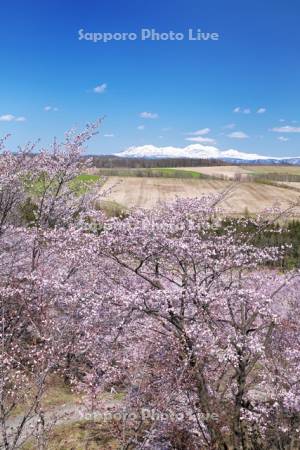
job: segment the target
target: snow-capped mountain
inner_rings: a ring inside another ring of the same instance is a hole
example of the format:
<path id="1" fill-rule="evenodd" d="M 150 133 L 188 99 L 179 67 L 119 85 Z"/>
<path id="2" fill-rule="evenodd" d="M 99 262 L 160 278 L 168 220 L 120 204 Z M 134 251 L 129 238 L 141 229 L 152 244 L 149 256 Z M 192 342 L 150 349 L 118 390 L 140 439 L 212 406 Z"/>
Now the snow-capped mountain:
<path id="1" fill-rule="evenodd" d="M 134 146 L 114 155 L 119 157 L 140 158 L 188 158 L 211 159 L 220 159 L 227 162 L 236 163 L 271 164 L 292 164 L 296 165 L 300 164 L 300 157 L 276 157 L 264 156 L 253 153 L 249 153 L 243 152 L 233 149 L 223 151 L 213 146 L 198 144 L 194 144 L 184 147 L 175 147 L 171 146 L 159 147 L 152 145 Z"/>

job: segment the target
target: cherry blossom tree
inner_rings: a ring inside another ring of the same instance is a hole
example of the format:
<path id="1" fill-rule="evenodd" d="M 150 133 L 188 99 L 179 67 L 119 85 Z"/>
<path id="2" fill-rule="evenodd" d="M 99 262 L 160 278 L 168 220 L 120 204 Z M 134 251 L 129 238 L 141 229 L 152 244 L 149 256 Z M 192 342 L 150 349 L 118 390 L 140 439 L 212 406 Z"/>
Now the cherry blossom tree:
<path id="1" fill-rule="evenodd" d="M 113 294 L 120 309 L 120 327 L 118 335 L 121 350 L 118 359 L 121 374 L 127 377 L 128 426 L 140 432 L 128 440 L 134 448 L 207 448 L 211 449 L 286 448 L 294 448 L 299 442 L 299 326 L 295 313 L 299 308 L 297 273 L 282 274 L 266 268 L 267 264 L 282 257 L 285 248 L 259 248 L 253 244 L 253 234 L 246 233 L 248 220 L 232 221 L 222 225 L 218 208 L 219 198 L 204 198 L 196 200 L 179 200 L 154 211 L 136 211 L 124 220 L 113 219 L 105 225 L 98 247 L 99 257 L 108 259 L 118 268 L 109 275 L 120 288 Z M 258 232 L 268 225 L 266 217 L 258 217 L 254 223 Z M 277 218 L 280 210 L 268 211 L 269 223 Z M 135 420 L 130 420 L 132 410 L 136 413 Z M 143 408 L 146 412 L 144 419 L 141 415 Z"/>
<path id="2" fill-rule="evenodd" d="M 95 210 L 97 195 L 92 192 L 76 192 L 77 178 L 87 167 L 88 162 L 83 156 L 85 142 L 95 133 L 96 125 L 90 125 L 82 134 L 68 133 L 64 144 L 54 143 L 52 149 L 36 152 L 34 146 L 28 146 L 16 153 L 4 150 L 0 158 L 0 215 L 1 221 L 0 248 L 0 293 L 1 323 L 0 340 L 1 344 L 0 367 L 0 420 L 3 448 L 8 449 L 18 448 L 33 432 L 38 431 L 39 448 L 45 448 L 44 436 L 46 429 L 42 400 L 50 376 L 58 372 L 65 377 L 80 375 L 80 369 L 91 362 L 88 358 L 88 338 L 82 318 L 82 311 L 86 311 L 85 306 L 93 292 L 93 283 L 88 267 L 89 247 L 94 236 L 91 225 L 95 219 L 100 223 L 103 215 Z M 21 412 L 14 427 L 10 426 L 14 416 L 21 406 Z M 24 219 L 24 207 L 31 209 Z"/>
<path id="3" fill-rule="evenodd" d="M 283 214 L 277 207 L 254 219 L 224 220 L 220 204 L 224 195 L 177 201 L 150 211 L 139 209 L 130 211 L 126 217 L 107 218 L 96 206 L 103 194 L 102 183 L 91 189 L 77 189 L 78 176 L 86 170 L 87 160 L 83 158 L 85 144 L 96 131 L 96 125 L 91 125 L 82 133 L 69 132 L 63 144 L 54 143 L 51 149 L 38 152 L 31 144 L 16 153 L 6 151 L 3 140 L 0 161 L 0 308 L 1 318 L 0 341 L 0 423 L 3 449 L 20 449 L 24 442 L 35 436 L 38 448 L 44 449 L 52 426 L 43 405 L 43 399 L 50 377 L 56 373 L 74 388 L 86 394 L 86 401 L 97 414 L 104 414 L 103 391 L 111 388 L 125 392 L 125 398 L 116 408 L 110 419 L 111 435 L 115 434 L 122 449 L 271 449 L 293 449 L 299 447 L 299 301 L 298 270 L 283 273 L 269 265 L 283 258 L 286 248 L 258 246 L 255 237 Z M 12 427 L 13 417 L 21 407 L 17 423 Z M 249 220 L 255 231 L 249 231 Z"/>

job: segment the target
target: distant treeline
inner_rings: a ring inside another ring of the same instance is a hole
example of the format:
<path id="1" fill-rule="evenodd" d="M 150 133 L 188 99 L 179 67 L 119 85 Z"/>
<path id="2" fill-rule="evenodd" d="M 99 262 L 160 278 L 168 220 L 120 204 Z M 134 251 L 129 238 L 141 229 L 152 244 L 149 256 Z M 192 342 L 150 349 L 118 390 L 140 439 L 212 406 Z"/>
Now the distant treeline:
<path id="1" fill-rule="evenodd" d="M 91 156 L 93 163 L 94 167 L 101 168 L 133 168 L 137 169 L 146 168 L 153 168 L 176 167 L 185 167 L 224 166 L 228 164 L 223 161 L 215 159 L 203 159 L 195 158 L 191 159 L 187 158 L 168 158 L 158 159 L 136 158 L 131 158 L 119 157 L 111 155 L 103 155 L 101 156 Z"/>

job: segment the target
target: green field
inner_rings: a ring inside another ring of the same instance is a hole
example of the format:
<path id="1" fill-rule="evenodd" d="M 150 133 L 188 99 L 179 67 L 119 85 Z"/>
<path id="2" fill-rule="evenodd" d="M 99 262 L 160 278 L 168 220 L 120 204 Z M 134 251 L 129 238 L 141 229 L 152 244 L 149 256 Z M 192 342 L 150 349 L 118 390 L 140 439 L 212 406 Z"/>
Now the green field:
<path id="1" fill-rule="evenodd" d="M 171 168 L 142 168 L 138 169 L 130 168 L 126 169 L 120 168 L 114 168 L 110 169 L 98 169 L 97 172 L 100 175 L 108 176 L 131 177 L 148 177 L 171 178 L 187 178 L 200 179 L 207 178 L 207 176 L 197 171 L 181 169 Z"/>

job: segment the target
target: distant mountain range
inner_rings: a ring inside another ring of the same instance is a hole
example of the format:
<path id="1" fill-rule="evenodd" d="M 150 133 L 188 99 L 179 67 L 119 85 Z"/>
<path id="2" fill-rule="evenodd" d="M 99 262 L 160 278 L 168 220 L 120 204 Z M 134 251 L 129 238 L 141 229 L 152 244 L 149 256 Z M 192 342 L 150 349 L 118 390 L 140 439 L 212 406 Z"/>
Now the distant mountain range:
<path id="1" fill-rule="evenodd" d="M 119 154 L 115 155 L 119 158 L 130 159 L 134 160 L 137 159 L 152 160 L 183 159 L 187 160 L 192 159 L 197 159 L 203 161 L 207 160 L 211 162 L 213 160 L 223 161 L 227 164 L 242 164 L 265 165 L 300 165 L 300 157 L 276 158 L 268 158 L 264 157 L 255 159 L 237 158 L 231 158 L 219 156 L 217 158 L 209 157 L 211 158 L 201 157 L 195 158 L 194 156 L 188 157 L 182 157 L 178 158 L 174 156 L 142 156 L 138 154 L 135 156 L 133 155 L 127 156 Z"/>
<path id="2" fill-rule="evenodd" d="M 230 164 L 255 164 L 260 165 L 258 164 L 265 165 L 286 165 L 284 164 L 293 165 L 300 165 L 300 157 L 291 157 L 289 158 L 281 158 L 259 159 L 254 159 L 256 160 L 251 159 L 247 160 L 248 159 L 228 158 L 218 158 Z"/>
<path id="3" fill-rule="evenodd" d="M 121 158 L 128 158 L 132 159 L 139 158 L 156 160 L 154 159 L 187 159 L 210 160 L 221 160 L 228 164 L 272 164 L 276 165 L 281 164 L 300 165 L 300 157 L 268 157 L 253 153 L 248 153 L 233 149 L 225 150 L 221 150 L 214 146 L 199 144 L 198 143 L 182 147 L 175 147 L 171 146 L 159 147 L 152 145 L 134 146 L 114 155 Z"/>

